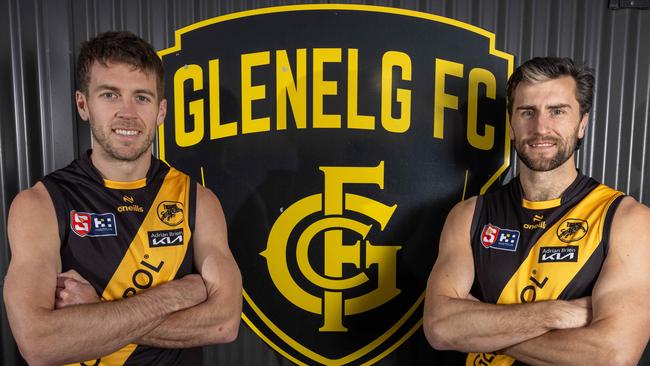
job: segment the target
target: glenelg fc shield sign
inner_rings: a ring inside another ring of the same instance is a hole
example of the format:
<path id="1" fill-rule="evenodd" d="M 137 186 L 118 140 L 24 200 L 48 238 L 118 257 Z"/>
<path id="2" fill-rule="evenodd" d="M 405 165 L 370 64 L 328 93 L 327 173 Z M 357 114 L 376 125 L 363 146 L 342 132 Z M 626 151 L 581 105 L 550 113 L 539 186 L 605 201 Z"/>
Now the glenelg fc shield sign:
<path id="1" fill-rule="evenodd" d="M 174 47 L 160 52 L 166 70 L 168 118 L 159 131 L 160 156 L 218 193 L 229 225 L 229 242 L 244 277 L 244 321 L 258 336 L 285 357 L 299 364 L 373 364 L 392 352 L 420 327 L 425 284 L 437 252 L 437 243 L 444 218 L 454 203 L 488 189 L 506 168 L 509 160 L 509 140 L 504 92 L 513 57 L 495 49 L 493 34 L 470 25 L 430 14 L 390 8 L 349 5 L 310 5 L 261 9 L 214 18 L 177 30 Z"/>

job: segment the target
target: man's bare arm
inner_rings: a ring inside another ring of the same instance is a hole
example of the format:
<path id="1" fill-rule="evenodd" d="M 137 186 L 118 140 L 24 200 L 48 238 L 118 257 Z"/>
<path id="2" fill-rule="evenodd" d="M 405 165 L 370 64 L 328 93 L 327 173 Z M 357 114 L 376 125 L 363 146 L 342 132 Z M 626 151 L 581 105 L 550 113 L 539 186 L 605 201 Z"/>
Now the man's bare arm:
<path id="1" fill-rule="evenodd" d="M 578 364 L 599 365 L 637 365 L 650 336 L 650 309 L 647 302 L 650 297 L 650 265 L 648 261 L 650 257 L 650 209 L 636 202 L 631 198 L 626 198 L 621 204 L 616 213 L 612 225 L 608 254 L 592 294 L 593 304 L 593 320 L 587 327 L 558 331 L 552 331 L 542 336 L 507 349 L 506 353 L 524 362 L 542 365 L 574 365 Z"/>
<path id="2" fill-rule="evenodd" d="M 242 305 L 242 285 L 240 272 L 228 246 L 226 222 L 218 198 L 208 189 L 198 185 L 197 194 L 197 208 L 195 230 L 193 234 L 195 265 L 201 274 L 208 290 L 208 300 L 198 305 L 173 314 L 153 330 L 139 339 L 137 343 L 161 347 L 190 347 L 210 344 L 232 342 L 236 337 L 238 332 Z"/>
<path id="3" fill-rule="evenodd" d="M 55 309 L 55 294 L 57 286 L 57 274 L 61 269 L 57 220 L 51 200 L 44 186 L 40 184 L 19 194 L 11 206 L 8 222 L 8 233 L 12 255 L 4 286 L 4 299 L 11 328 L 23 356 L 31 365 L 53 365 L 94 359 L 118 350 L 157 326 L 165 317 L 174 312 L 192 306 L 205 300 L 206 290 L 199 276 L 189 276 L 149 290 L 125 300 L 90 304 Z"/>
<path id="4" fill-rule="evenodd" d="M 472 198 L 456 205 L 449 214 L 441 235 L 438 257 L 429 278 L 427 286 L 423 327 L 427 338 L 432 346 L 437 349 L 451 349 L 466 352 L 492 352 L 539 336 L 553 329 L 571 328 L 586 325 L 588 321 L 590 312 L 588 298 L 575 301 L 554 301 L 526 304 L 498 305 L 479 302 L 469 294 L 474 280 L 474 264 L 470 242 L 470 228 L 476 200 Z"/>

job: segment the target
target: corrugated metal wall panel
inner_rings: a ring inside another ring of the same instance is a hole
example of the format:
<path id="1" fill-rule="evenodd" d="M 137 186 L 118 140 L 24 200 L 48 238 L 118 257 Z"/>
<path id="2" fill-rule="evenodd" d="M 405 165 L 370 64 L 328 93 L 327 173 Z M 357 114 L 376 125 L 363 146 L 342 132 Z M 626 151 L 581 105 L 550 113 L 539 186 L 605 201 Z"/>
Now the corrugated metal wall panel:
<path id="1" fill-rule="evenodd" d="M 157 50 L 172 46 L 175 30 L 197 21 L 233 12 L 269 6 L 297 4 L 301 1 L 136 0 L 2 0 L 0 7 L 0 91 L 0 173 L 0 286 L 8 265 L 9 253 L 6 238 L 6 213 L 14 196 L 52 170 L 62 167 L 90 146 L 90 132 L 87 124 L 78 120 L 73 102 L 74 65 L 80 42 L 102 31 L 114 29 L 128 29 L 151 41 Z M 646 204 L 650 204 L 650 189 L 644 187 L 650 180 L 649 154 L 650 146 L 650 48 L 645 35 L 650 34 L 650 10 L 608 10 L 608 1 L 580 0 L 379 0 L 346 2 L 398 7 L 442 15 L 475 25 L 496 33 L 496 48 L 515 55 L 517 62 L 537 55 L 568 56 L 597 69 L 596 100 L 583 148 L 578 155 L 578 166 L 584 172 L 630 194 Z M 243 327 L 238 341 L 233 344 L 206 348 L 204 354 L 205 365 L 274 365 L 289 364 L 269 348 L 247 328 Z M 3 304 L 1 321 L 2 365 L 15 365 L 21 362 L 7 324 Z M 379 364 L 400 364 L 425 362 L 404 355 L 399 350 Z M 650 365 L 650 359 L 647 354 L 641 364 Z M 408 341 L 401 349 L 413 348 Z M 507 176 L 517 174 L 514 167 Z"/>
<path id="2" fill-rule="evenodd" d="M 6 217 L 8 206 L 7 201 L 13 196 L 8 192 L 10 183 L 7 179 L 6 175 L 9 168 L 7 159 L 10 159 L 8 155 L 9 146 L 5 143 L 8 128 L 13 126 L 13 122 L 9 120 L 10 116 L 10 93 L 4 92 L 0 94 L 0 232 L 3 234 L 0 237 L 0 274 L 4 274 L 7 267 L 9 254 L 8 245 L 6 241 Z M 0 347 L 2 347 L 2 355 L 0 358 L 5 365 L 13 365 L 14 355 L 13 345 L 11 341 L 11 334 L 7 324 L 6 315 L 4 308 L 4 301 L 0 305 Z M 8 66 L 11 64 L 8 59 L 10 55 L 7 51 L 0 53 L 0 90 L 10 90 L 11 86 L 11 78 Z M 0 24 L 9 24 L 8 16 L 9 10 L 8 4 L 3 4 L 0 8 Z M 0 31 L 0 49 L 5 50 L 9 48 L 8 32 Z M 4 282 L 1 276 L 0 283 Z"/>

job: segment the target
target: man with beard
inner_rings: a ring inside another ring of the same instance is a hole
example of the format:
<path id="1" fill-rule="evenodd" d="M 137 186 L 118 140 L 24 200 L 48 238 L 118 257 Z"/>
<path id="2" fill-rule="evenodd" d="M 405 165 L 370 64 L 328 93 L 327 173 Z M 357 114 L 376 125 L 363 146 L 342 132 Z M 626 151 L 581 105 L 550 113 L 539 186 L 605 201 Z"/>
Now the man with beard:
<path id="1" fill-rule="evenodd" d="M 186 348 L 232 341 L 237 335 L 241 310 L 241 276 L 228 246 L 224 216 L 217 198 L 213 193 L 151 155 L 155 129 L 163 122 L 166 112 L 161 61 L 148 43 L 129 32 L 106 32 L 81 45 L 77 71 L 79 89 L 76 93 L 76 107 L 82 119 L 89 122 L 92 132 L 93 149 L 65 168 L 54 172 L 15 198 L 9 213 L 8 232 L 12 256 L 4 286 L 4 297 L 12 331 L 22 354 L 30 365 L 56 365 L 71 363 L 94 365 L 173 365 L 188 364 Z"/>
<path id="2" fill-rule="evenodd" d="M 510 78 L 507 88 L 508 109 L 511 119 L 510 134 L 519 158 L 519 176 L 493 192 L 458 203 L 449 214 L 441 235 L 438 258 L 428 280 L 423 327 L 432 347 L 468 352 L 467 365 L 510 365 L 514 364 L 573 365 L 579 364 L 636 365 L 650 337 L 650 309 L 647 304 L 650 293 L 650 209 L 627 196 L 583 175 L 576 169 L 575 154 L 583 138 L 593 99 L 594 75 L 565 58 L 535 58 L 521 65 Z"/>

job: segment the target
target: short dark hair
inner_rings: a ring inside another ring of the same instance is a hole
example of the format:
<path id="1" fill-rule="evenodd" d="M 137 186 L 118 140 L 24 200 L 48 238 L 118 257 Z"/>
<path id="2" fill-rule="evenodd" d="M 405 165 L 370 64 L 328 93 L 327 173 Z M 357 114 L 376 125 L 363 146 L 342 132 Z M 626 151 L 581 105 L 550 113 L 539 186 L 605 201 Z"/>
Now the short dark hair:
<path id="1" fill-rule="evenodd" d="M 536 83 L 559 78 L 565 76 L 570 76 L 576 81 L 576 98 L 579 104 L 581 117 L 590 112 L 593 104 L 595 78 L 592 70 L 585 67 L 577 66 L 572 59 L 568 58 L 546 57 L 536 57 L 524 63 L 516 69 L 507 82 L 507 102 L 509 115 L 512 115 L 512 110 L 514 102 L 514 96 L 517 86 L 522 82 Z"/>
<path id="2" fill-rule="evenodd" d="M 118 31 L 116 32 L 108 32 L 102 33 L 91 39 L 82 43 L 78 59 L 76 72 L 80 91 L 87 94 L 90 80 L 90 70 L 93 63 L 97 62 L 104 66 L 109 62 L 124 63 L 132 66 L 139 70 L 153 72 L 156 77 L 157 86 L 158 100 L 163 99 L 164 89 L 164 70 L 160 59 L 150 44 L 138 36 L 128 31 Z"/>

